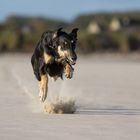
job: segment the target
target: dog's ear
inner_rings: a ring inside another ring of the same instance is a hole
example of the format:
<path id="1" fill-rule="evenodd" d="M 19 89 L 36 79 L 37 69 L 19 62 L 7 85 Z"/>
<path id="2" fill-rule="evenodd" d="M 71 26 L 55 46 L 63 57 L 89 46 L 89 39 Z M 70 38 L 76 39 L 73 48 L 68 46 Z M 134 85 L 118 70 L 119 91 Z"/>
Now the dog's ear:
<path id="1" fill-rule="evenodd" d="M 59 36 L 61 32 L 61 31 L 63 28 L 62 27 L 60 28 L 56 31 L 55 31 L 53 35 L 53 39 Z"/>
<path id="2" fill-rule="evenodd" d="M 41 34 L 41 38 L 42 40 L 45 36 L 47 32 L 45 32 L 47 31 L 43 32 L 42 36 Z"/>
<path id="3" fill-rule="evenodd" d="M 70 34 L 74 36 L 73 37 L 77 39 L 77 32 L 79 29 L 78 28 L 74 28 L 74 30 L 73 28 Z"/>

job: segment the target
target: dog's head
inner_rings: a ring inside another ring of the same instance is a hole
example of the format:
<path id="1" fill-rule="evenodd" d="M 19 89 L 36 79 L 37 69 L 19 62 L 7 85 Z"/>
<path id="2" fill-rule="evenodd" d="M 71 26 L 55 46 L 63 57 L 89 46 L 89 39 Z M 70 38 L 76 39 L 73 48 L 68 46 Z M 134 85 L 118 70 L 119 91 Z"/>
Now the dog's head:
<path id="1" fill-rule="evenodd" d="M 76 45 L 77 39 L 77 34 L 78 28 L 74 28 L 71 32 L 72 33 L 68 33 L 61 31 L 63 29 L 61 28 L 57 30 L 54 34 L 54 38 L 57 38 L 57 52 L 60 58 L 61 58 L 68 61 L 71 65 L 74 65 L 76 63 L 77 57 L 76 53 L 75 52 Z"/>

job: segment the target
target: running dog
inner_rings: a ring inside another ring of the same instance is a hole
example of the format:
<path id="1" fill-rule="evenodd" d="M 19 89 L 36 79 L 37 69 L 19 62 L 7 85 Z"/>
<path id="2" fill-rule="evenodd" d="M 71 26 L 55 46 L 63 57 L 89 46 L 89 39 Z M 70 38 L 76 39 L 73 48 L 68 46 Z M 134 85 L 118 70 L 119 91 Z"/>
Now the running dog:
<path id="1" fill-rule="evenodd" d="M 62 28 L 60 28 L 56 31 L 45 31 L 42 35 L 40 40 L 37 45 L 31 58 L 31 62 L 33 69 L 34 73 L 36 77 L 39 82 L 39 96 L 41 101 L 43 102 L 46 100 L 48 88 L 48 75 L 54 79 L 55 81 L 59 76 L 62 80 L 63 78 L 63 74 L 64 74 L 66 78 L 72 78 L 73 70 L 74 70 L 72 66 L 73 65 L 76 63 L 77 57 L 75 51 L 77 39 L 77 34 L 78 28 L 74 28 L 70 33 L 65 33 L 67 32 L 62 31 Z"/>

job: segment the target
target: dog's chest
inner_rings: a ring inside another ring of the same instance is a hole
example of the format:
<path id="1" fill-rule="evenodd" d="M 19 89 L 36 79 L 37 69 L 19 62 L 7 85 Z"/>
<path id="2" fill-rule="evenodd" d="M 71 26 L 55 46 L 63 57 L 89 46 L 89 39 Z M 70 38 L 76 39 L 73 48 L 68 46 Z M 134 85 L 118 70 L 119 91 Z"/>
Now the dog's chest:
<path id="1" fill-rule="evenodd" d="M 63 73 L 63 68 L 64 68 L 62 64 L 61 63 L 57 63 L 55 62 L 53 63 L 48 65 L 47 69 L 47 73 L 52 77 L 56 76 L 60 77 Z"/>
<path id="2" fill-rule="evenodd" d="M 46 64 L 47 64 L 51 63 L 54 59 L 52 56 L 46 53 L 44 53 L 43 57 L 44 55 L 44 60 Z"/>

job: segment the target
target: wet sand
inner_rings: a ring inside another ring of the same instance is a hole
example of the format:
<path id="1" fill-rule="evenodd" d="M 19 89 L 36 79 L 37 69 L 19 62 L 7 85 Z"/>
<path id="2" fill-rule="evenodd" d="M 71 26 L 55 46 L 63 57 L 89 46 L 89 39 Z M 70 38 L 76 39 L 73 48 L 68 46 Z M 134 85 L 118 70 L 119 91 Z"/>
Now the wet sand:
<path id="1" fill-rule="evenodd" d="M 55 82 L 49 81 L 49 85 L 48 100 L 53 100 L 54 97 L 59 96 L 74 98 L 76 100 L 77 110 L 75 114 L 51 115 L 43 112 L 43 104 L 40 103 L 38 97 L 38 84 L 33 74 L 30 62 L 30 54 L 27 55 L 23 54 L 6 54 L 0 56 L 0 132 L 0 139 L 3 140 L 39 140 L 37 139 L 46 140 L 60 140 L 64 139 L 71 140 L 118 140 L 125 140 L 140 139 L 140 60 L 129 58 L 120 57 L 102 56 L 84 57 L 80 57 L 75 68 L 74 77 L 70 80 L 64 79 L 63 81 L 59 80 Z"/>

